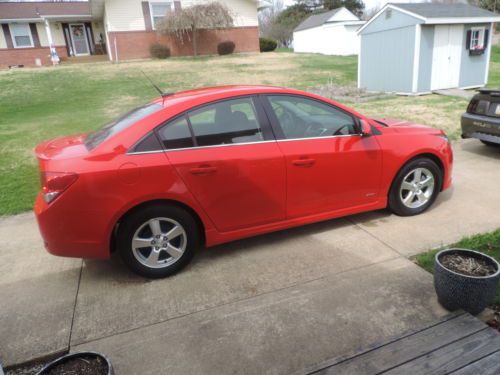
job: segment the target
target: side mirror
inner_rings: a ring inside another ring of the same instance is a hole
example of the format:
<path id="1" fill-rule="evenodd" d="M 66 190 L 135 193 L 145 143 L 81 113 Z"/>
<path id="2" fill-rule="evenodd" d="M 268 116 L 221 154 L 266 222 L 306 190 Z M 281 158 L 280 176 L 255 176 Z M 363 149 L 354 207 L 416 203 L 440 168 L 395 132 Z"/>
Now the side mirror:
<path id="1" fill-rule="evenodd" d="M 360 120 L 361 135 L 366 137 L 367 136 L 371 136 L 372 134 L 372 129 L 370 125 L 364 120 Z"/>

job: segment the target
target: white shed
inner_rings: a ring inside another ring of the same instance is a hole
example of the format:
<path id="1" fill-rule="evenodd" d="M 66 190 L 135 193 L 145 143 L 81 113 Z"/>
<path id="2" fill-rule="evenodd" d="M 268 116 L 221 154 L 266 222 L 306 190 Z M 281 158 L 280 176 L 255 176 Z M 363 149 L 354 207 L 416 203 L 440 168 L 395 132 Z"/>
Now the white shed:
<path id="1" fill-rule="evenodd" d="M 328 55 L 357 55 L 359 52 L 359 37 L 356 32 L 365 22 L 360 19 L 344 7 L 326 12 L 312 15 L 305 20 L 295 28 L 293 35 L 293 44 L 295 52 L 310 53 L 318 53 Z"/>

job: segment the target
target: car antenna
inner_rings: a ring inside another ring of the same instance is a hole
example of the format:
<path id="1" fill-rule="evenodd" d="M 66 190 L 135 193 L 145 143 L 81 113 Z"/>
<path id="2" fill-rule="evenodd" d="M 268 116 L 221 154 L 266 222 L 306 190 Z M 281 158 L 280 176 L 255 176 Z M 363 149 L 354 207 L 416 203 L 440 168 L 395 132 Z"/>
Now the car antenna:
<path id="1" fill-rule="evenodd" d="M 164 92 L 152 81 L 150 77 L 149 78 L 143 70 L 141 70 L 142 73 L 154 88 L 158 91 L 162 98 L 162 105 L 164 105 L 165 98 L 175 94 L 172 92 Z"/>

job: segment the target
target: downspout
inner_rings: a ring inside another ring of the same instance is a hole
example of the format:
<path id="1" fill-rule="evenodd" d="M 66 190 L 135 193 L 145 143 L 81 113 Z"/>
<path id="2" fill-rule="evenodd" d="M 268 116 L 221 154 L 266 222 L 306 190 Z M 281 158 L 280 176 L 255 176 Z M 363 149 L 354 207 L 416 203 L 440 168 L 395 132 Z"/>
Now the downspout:
<path id="1" fill-rule="evenodd" d="M 57 51 L 54 44 L 52 34 L 50 28 L 49 22 L 46 18 L 42 18 L 44 21 L 45 28 L 49 45 L 50 53 L 51 60 L 53 65 L 58 65 L 60 61 L 60 59 L 57 53 Z"/>

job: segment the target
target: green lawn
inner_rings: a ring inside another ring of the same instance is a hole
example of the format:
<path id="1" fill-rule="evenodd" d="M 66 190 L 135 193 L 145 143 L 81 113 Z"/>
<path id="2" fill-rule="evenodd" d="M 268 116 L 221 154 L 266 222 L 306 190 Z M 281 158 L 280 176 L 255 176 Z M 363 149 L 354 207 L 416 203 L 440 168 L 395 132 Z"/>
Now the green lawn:
<path id="1" fill-rule="evenodd" d="M 56 68 L 22 69 L 15 71 L 0 71 L 0 215 L 12 214 L 30 210 L 39 187 L 36 161 L 31 150 L 41 141 L 62 135 L 84 132 L 94 129 L 130 108 L 140 104 L 157 95 L 141 74 L 142 69 L 165 91 L 178 91 L 198 87 L 231 84 L 263 84 L 284 86 L 307 90 L 332 82 L 340 86 L 355 86 L 357 74 L 357 56 L 340 57 L 302 54 L 281 51 L 270 53 L 216 57 L 174 58 L 162 61 L 145 61 L 116 64 L 102 63 L 71 65 L 62 65 Z M 422 97 L 398 97 L 352 105 L 357 110 L 370 116 L 402 118 L 442 128 L 453 138 L 458 138 L 458 126 L 460 116 L 468 101 L 431 95 Z M 500 81 L 500 49 L 495 48 L 491 78 L 492 82 Z"/>
<path id="2" fill-rule="evenodd" d="M 460 241 L 452 245 L 448 246 L 448 248 L 465 248 L 480 251 L 495 258 L 498 261 L 500 261 L 500 229 L 496 230 L 496 231 L 484 234 L 480 234 L 464 238 Z M 436 249 L 417 255 L 415 259 L 420 266 L 432 273 L 434 265 L 434 258 L 436 254 L 440 249 Z M 498 285 L 496 295 L 495 304 L 500 306 L 500 285 Z"/>

